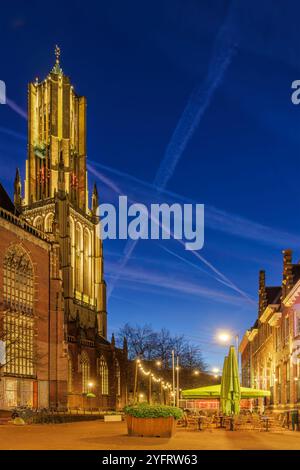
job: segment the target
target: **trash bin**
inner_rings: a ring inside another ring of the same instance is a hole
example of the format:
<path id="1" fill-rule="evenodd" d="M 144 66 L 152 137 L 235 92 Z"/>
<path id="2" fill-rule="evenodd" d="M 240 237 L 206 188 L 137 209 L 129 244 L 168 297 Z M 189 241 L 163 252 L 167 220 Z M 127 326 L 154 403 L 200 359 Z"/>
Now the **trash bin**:
<path id="1" fill-rule="evenodd" d="M 299 419 L 298 410 L 292 410 L 290 413 L 291 422 L 292 426 L 292 430 L 299 430 Z"/>

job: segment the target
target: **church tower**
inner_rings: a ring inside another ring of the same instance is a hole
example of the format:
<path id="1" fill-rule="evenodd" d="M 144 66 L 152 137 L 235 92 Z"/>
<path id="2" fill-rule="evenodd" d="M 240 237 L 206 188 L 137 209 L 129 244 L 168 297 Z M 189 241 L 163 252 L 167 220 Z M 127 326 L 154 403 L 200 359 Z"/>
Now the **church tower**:
<path id="1" fill-rule="evenodd" d="M 97 235 L 98 220 L 96 214 L 98 202 L 98 193 L 95 185 L 89 209 L 88 184 L 86 166 L 86 98 L 76 93 L 68 77 L 63 72 L 60 62 L 60 49 L 56 45 L 55 54 L 55 64 L 46 78 L 40 82 L 38 78 L 28 86 L 28 152 L 26 164 L 25 195 L 23 201 L 20 195 L 21 186 L 17 172 L 15 184 L 15 201 L 23 217 L 38 229 L 60 244 L 60 256 L 63 285 L 65 320 L 68 327 L 68 335 L 73 335 L 80 327 L 88 339 L 88 331 L 97 328 L 98 335 L 105 340 L 107 335 L 106 308 L 106 286 L 103 276 L 103 257 L 102 242 Z"/>

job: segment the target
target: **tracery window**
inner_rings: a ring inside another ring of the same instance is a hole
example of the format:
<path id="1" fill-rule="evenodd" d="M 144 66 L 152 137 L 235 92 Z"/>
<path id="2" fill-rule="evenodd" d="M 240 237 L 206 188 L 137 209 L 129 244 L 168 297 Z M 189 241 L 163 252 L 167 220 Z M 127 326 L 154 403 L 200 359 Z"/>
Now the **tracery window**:
<path id="1" fill-rule="evenodd" d="M 33 284 L 33 268 L 29 256 L 22 247 L 17 245 L 8 249 L 4 258 L 3 269 L 3 288 L 4 314 L 3 324 L 4 340 L 6 344 L 6 354 L 4 372 L 10 374 L 15 375 L 30 376 L 34 375 L 34 329 L 33 306 L 34 291 Z"/>
<path id="2" fill-rule="evenodd" d="M 100 378 L 100 390 L 102 395 L 108 395 L 109 393 L 108 372 L 108 367 L 107 362 L 104 357 L 103 354 L 101 357 L 97 359 L 97 368 L 98 374 Z"/>
<path id="3" fill-rule="evenodd" d="M 34 221 L 34 228 L 35 226 L 38 230 L 43 231 L 44 229 L 43 218 L 40 216 L 38 216 Z"/>
<path id="4" fill-rule="evenodd" d="M 76 223 L 75 236 L 75 288 L 78 292 L 82 292 L 83 281 L 82 276 L 82 254 L 83 256 L 82 249 L 82 229 L 81 225 L 77 224 Z"/>
<path id="5" fill-rule="evenodd" d="M 116 381 L 116 391 L 118 396 L 122 395 L 121 394 L 121 377 L 119 361 L 116 359 L 115 365 Z"/>
<path id="6" fill-rule="evenodd" d="M 45 231 L 48 233 L 52 233 L 53 231 L 53 227 L 54 215 L 55 214 L 52 213 L 48 214 L 45 220 Z"/>
<path id="7" fill-rule="evenodd" d="M 90 270 L 91 255 L 90 244 L 90 234 L 88 230 L 84 230 L 84 261 L 83 272 L 84 276 L 83 283 L 83 290 L 86 295 L 90 296 L 90 289 L 91 285 Z"/>
<path id="8" fill-rule="evenodd" d="M 83 352 L 81 356 L 81 363 L 82 383 L 82 393 L 88 393 L 88 387 L 90 372 L 90 365 L 89 358 L 86 352 Z"/>

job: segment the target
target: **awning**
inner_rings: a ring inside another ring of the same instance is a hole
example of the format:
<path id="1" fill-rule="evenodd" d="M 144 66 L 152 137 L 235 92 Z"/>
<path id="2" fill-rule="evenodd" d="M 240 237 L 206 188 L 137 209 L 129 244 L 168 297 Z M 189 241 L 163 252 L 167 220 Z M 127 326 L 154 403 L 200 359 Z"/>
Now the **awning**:
<path id="1" fill-rule="evenodd" d="M 212 385 L 214 386 L 209 386 L 192 389 L 184 390 L 182 392 L 182 398 L 185 399 L 220 398 L 221 385 Z M 252 388 L 241 387 L 241 399 L 253 398 L 266 397 L 270 397 L 271 393 L 267 390 L 256 389 Z"/>

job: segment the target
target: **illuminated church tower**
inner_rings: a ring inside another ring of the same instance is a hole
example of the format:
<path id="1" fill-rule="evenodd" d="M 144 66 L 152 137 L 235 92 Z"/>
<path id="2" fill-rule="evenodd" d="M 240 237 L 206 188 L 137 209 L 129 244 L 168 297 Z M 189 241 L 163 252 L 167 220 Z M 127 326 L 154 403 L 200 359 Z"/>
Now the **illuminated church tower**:
<path id="1" fill-rule="evenodd" d="M 56 61 L 49 75 L 42 81 L 30 83 L 28 89 L 28 152 L 26 164 L 25 190 L 23 195 L 20 173 L 17 168 L 14 184 L 14 198 L 13 203 L 0 183 L 0 342 L 4 343 L 6 362 L 0 364 L 0 409 L 7 409 L 24 405 L 36 408 L 90 408 L 91 391 L 93 398 L 93 406 L 100 409 L 123 408 L 127 399 L 128 348 L 125 338 L 123 348 L 117 347 L 113 335 L 110 342 L 107 337 L 106 286 L 103 275 L 103 251 L 102 242 L 98 237 L 99 220 L 97 216 L 98 192 L 94 184 L 89 207 L 86 161 L 86 99 L 77 95 L 60 65 L 60 49 L 56 47 Z"/>
<path id="2" fill-rule="evenodd" d="M 106 314 L 106 286 L 103 276 L 103 259 L 102 242 L 97 235 L 97 221 L 96 211 L 98 204 L 98 192 L 95 184 L 89 208 L 86 162 L 86 98 L 76 94 L 69 78 L 63 73 L 60 63 L 60 49 L 56 46 L 55 52 L 56 61 L 49 75 L 42 81 L 37 80 L 29 84 L 28 93 L 28 155 L 26 163 L 25 198 L 21 199 L 21 187 L 19 171 L 16 175 L 14 201 L 22 216 L 39 230 L 45 232 L 60 245 L 60 257 L 64 299 L 65 320 L 68 325 L 68 335 L 74 335 L 80 327 L 88 340 L 89 330 L 97 328 L 98 335 L 105 339 L 107 335 Z"/>

